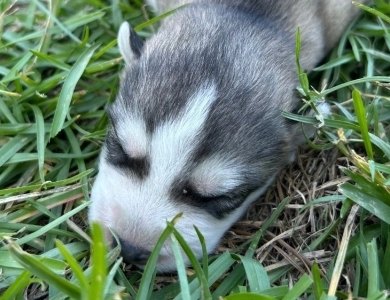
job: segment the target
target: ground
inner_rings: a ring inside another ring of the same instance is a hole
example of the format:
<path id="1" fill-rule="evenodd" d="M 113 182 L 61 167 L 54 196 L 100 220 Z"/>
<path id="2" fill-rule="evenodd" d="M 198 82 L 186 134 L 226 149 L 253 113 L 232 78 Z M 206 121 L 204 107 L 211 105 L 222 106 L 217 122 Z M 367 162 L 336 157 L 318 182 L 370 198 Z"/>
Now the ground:
<path id="1" fill-rule="evenodd" d="M 345 35 L 339 45 L 319 68 L 310 74 L 308 85 L 301 73 L 302 104 L 321 98 L 332 105 L 332 115 L 325 119 L 314 140 L 298 150 L 297 161 L 283 170 L 272 187 L 225 236 L 215 254 L 200 264 L 191 258 L 192 267 L 185 269 L 177 258 L 178 274 L 154 276 L 153 260 L 158 254 L 157 248 L 147 269 L 142 272 L 131 266 L 123 265 L 116 248 L 108 253 L 97 227 L 90 227 L 86 216 L 90 189 L 96 174 L 96 161 L 105 136 L 108 122 L 105 112 L 106 105 L 115 98 L 122 61 L 116 46 L 116 31 L 123 20 L 128 20 L 145 39 L 153 33 L 147 11 L 140 1 L 112 1 L 108 4 L 98 1 L 6 1 L 0 1 L 0 299 L 148 299 L 199 298 L 249 299 L 249 292 L 254 299 L 349 299 L 354 298 L 387 299 L 390 288 L 390 213 L 389 72 L 390 68 L 389 43 L 389 1 L 374 1 L 376 10 L 364 9 L 368 11 Z M 191 251 L 169 223 L 164 238 L 171 238 L 179 254 L 181 246 L 190 257 Z M 301 122 L 319 124 L 315 118 L 284 114 Z"/>

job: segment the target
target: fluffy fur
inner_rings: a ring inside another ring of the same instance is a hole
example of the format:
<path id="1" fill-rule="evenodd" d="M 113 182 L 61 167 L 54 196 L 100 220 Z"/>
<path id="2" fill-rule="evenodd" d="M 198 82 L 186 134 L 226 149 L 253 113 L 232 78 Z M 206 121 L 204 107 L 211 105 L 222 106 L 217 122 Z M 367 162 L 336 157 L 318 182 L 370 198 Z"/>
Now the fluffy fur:
<path id="1" fill-rule="evenodd" d="M 201 257 L 201 248 L 193 226 L 197 226 L 205 237 L 209 253 L 214 250 L 223 234 L 246 210 L 251 203 L 267 189 L 281 168 L 293 160 L 296 147 L 303 141 L 300 125 L 283 118 L 280 111 L 296 111 L 302 104 L 295 90 L 298 84 L 295 63 L 295 30 L 299 26 L 302 33 L 302 66 L 308 70 L 314 67 L 337 41 L 346 27 L 358 13 L 349 0 L 301 0 L 297 1 L 245 0 L 200 0 L 196 1 L 150 1 L 159 13 L 186 3 L 189 4 L 165 19 L 158 33 L 144 44 L 127 23 L 122 25 L 118 37 L 119 48 L 126 63 L 118 97 L 108 110 L 111 123 L 99 163 L 99 172 L 92 191 L 92 203 L 89 213 L 90 220 L 100 222 L 107 230 L 107 240 L 111 242 L 109 228 L 119 236 L 125 259 L 142 267 L 167 221 L 179 213 L 184 212 L 176 227 L 190 245 L 197 256 Z M 173 255 L 168 241 L 162 250 L 158 263 L 158 271 L 165 272 L 175 270 Z M 329 110 L 325 104 L 323 111 Z"/>

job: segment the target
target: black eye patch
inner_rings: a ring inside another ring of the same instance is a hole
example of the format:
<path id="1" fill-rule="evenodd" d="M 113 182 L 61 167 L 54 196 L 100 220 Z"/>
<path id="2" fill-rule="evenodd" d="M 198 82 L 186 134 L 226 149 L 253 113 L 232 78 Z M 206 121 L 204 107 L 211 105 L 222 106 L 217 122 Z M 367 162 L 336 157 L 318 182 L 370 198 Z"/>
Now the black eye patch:
<path id="1" fill-rule="evenodd" d="M 106 154 L 107 162 L 112 165 L 122 170 L 131 172 L 141 179 L 145 178 L 149 173 L 150 167 L 150 163 L 147 157 L 134 158 L 127 154 L 120 142 L 113 128 L 111 128 L 108 132 L 106 140 Z"/>
<path id="2" fill-rule="evenodd" d="M 214 196 L 206 196 L 202 195 L 195 190 L 192 186 L 187 184 L 183 186 L 185 187 L 175 190 L 173 190 L 174 198 L 189 205 L 202 209 L 217 219 L 222 219 L 231 213 L 241 205 L 249 194 L 256 189 L 256 188 L 245 185 L 239 186 L 234 190 L 222 195 Z"/>

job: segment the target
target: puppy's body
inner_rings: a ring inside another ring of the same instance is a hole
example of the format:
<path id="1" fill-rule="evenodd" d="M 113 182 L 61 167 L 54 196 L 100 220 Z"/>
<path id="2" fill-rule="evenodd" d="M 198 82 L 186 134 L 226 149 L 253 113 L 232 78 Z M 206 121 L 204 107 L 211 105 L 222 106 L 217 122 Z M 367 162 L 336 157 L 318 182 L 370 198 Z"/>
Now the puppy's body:
<path id="1" fill-rule="evenodd" d="M 347 0 L 301 0 L 297 1 L 259 0 L 199 0 L 195 1 L 187 0 L 169 0 L 165 1 L 155 0 L 153 1 L 148 1 L 155 11 L 162 13 L 186 4 L 192 3 L 217 4 L 243 13 L 245 19 L 251 15 L 256 18 L 256 22 L 267 24 L 271 27 L 276 25 L 275 29 L 279 32 L 282 30 L 288 33 L 290 42 L 295 43 L 295 34 L 298 27 L 301 29 L 302 52 L 301 59 L 302 66 L 307 70 L 314 68 L 320 61 L 334 46 L 348 26 L 355 17 L 359 11 Z M 242 24 L 237 24 L 239 28 L 243 28 Z M 365 0 L 360 2 L 366 3 L 370 1 Z M 241 20 L 235 20 L 235 23 L 243 21 Z M 173 17 L 170 21 L 176 22 Z M 169 18 L 165 23 L 169 24 Z M 221 9 L 219 13 L 224 13 Z M 233 19 L 236 16 L 234 12 Z M 270 21 L 274 22 L 272 25 Z"/>
<path id="2" fill-rule="evenodd" d="M 301 103 L 296 94 L 297 78 L 294 53 L 296 27 L 300 27 L 302 34 L 302 65 L 307 71 L 315 66 L 340 37 L 345 28 L 358 13 L 349 0 L 249 1 L 207 0 L 190 3 L 165 19 L 158 33 L 143 45 L 127 26 L 123 24 L 118 37 L 119 46 L 127 64 L 117 101 L 108 110 L 112 122 L 100 160 L 99 173 L 93 188 L 90 219 L 101 222 L 106 228 L 111 228 L 120 238 L 125 258 L 142 266 L 168 220 L 183 211 L 183 216 L 176 226 L 200 258 L 201 250 L 193 225 L 197 226 L 205 236 L 209 251 L 213 250 L 226 230 L 238 219 L 257 196 L 264 192 L 281 168 L 294 159 L 295 148 L 303 141 L 299 125 L 281 117 L 281 111 L 295 111 Z M 158 265 L 158 271 L 169 271 L 175 268 L 172 252 L 168 244 L 162 250 Z M 154 1 L 155 8 L 161 12 L 191 1 Z"/>

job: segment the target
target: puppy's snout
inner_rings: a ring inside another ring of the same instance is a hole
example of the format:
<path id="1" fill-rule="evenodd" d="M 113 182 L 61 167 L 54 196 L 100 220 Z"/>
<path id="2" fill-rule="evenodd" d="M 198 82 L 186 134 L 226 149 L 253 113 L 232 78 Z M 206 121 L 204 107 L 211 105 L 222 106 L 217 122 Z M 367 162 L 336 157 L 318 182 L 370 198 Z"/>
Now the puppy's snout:
<path id="1" fill-rule="evenodd" d="M 131 263 L 139 266 L 143 266 L 146 264 L 149 257 L 151 253 L 150 251 L 133 245 L 125 240 L 124 240 L 120 238 L 119 239 L 121 246 L 121 254 L 123 258 L 123 260 L 127 263 Z"/>

